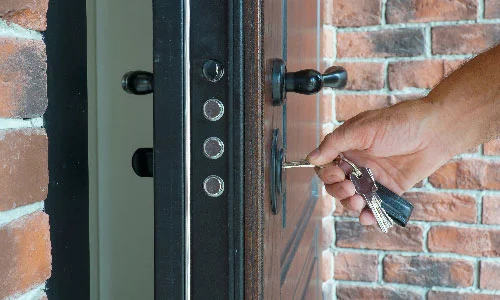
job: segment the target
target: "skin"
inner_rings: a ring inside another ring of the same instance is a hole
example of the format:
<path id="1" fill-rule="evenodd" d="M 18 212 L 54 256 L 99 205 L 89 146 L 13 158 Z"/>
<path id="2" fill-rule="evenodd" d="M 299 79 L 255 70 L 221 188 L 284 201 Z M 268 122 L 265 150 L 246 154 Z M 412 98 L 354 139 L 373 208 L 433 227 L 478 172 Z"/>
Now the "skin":
<path id="1" fill-rule="evenodd" d="M 331 162 L 341 153 L 357 165 L 370 168 L 378 181 L 396 193 L 400 195 L 434 172 L 454 156 L 482 143 L 499 136 L 500 132 L 500 45 L 477 56 L 439 83 L 426 97 L 416 100 L 402 102 L 391 107 L 364 112 L 345 122 L 333 132 L 327 135 L 318 148 L 308 155 L 309 162 L 322 168 L 316 168 L 319 177 L 325 184 L 327 192 L 341 201 L 345 208 L 358 211 L 362 210 L 359 218 L 362 225 L 371 225 L 377 222 L 360 195 L 355 194 L 354 186 L 345 176 L 349 169 L 343 169 Z"/>

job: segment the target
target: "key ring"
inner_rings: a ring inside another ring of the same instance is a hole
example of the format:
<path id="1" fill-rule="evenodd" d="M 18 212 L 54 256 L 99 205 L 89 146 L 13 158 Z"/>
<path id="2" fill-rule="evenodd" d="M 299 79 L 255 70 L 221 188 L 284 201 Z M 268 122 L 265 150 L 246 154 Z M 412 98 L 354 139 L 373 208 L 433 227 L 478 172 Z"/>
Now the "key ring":
<path id="1" fill-rule="evenodd" d="M 344 161 L 352 167 L 354 174 L 357 178 L 360 178 L 362 175 L 362 173 L 360 169 L 351 161 L 344 156 L 343 153 L 341 153 L 339 154 L 340 160 Z"/>

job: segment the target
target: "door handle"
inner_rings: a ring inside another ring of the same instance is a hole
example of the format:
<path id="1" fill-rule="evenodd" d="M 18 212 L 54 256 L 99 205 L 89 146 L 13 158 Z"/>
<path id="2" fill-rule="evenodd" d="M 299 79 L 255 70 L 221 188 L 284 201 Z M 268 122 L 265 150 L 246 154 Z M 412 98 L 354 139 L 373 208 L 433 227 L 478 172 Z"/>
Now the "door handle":
<path id="1" fill-rule="evenodd" d="M 337 89 L 341 89 L 345 87 L 347 82 L 347 72 L 343 67 L 335 66 L 328 68 L 323 75 L 316 70 L 308 69 L 295 72 L 287 72 L 286 65 L 284 61 L 280 59 L 273 60 L 272 79 L 272 87 L 273 105 L 278 106 L 283 105 L 286 101 L 286 92 L 292 92 L 309 95 L 317 93 L 324 87 L 327 87 Z"/>
<path id="2" fill-rule="evenodd" d="M 122 78 L 122 86 L 123 90 L 130 94 L 139 95 L 144 95 L 149 94 L 153 92 L 153 74 L 149 72 L 143 71 L 132 71 L 125 74 Z"/>

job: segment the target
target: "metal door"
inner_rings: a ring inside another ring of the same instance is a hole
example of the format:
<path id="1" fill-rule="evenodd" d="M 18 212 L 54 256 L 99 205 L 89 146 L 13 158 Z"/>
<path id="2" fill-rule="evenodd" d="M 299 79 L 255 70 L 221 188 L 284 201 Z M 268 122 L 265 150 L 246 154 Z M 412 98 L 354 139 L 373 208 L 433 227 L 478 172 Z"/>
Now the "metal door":
<path id="1" fill-rule="evenodd" d="M 319 69 L 319 51 L 318 27 L 319 1 L 311 1 L 306 4 L 297 0 L 232 1 L 200 0 L 169 1 L 154 0 L 154 149 L 155 217 L 155 294 L 157 299 L 243 299 L 317 299 L 322 295 L 318 276 L 318 241 L 320 232 L 316 176 L 311 170 L 287 170 L 284 191 L 273 211 L 271 183 L 276 183 L 272 167 L 273 141 L 292 159 L 302 158 L 318 144 L 319 128 L 317 115 L 318 97 L 289 93 L 286 105 L 273 105 L 273 90 L 277 89 L 272 70 L 277 60 L 288 62 L 288 70 Z"/>
<path id="2" fill-rule="evenodd" d="M 278 144 L 285 151 L 287 160 L 296 160 L 304 158 L 315 146 L 319 139 L 319 127 L 317 113 L 318 97 L 288 93 L 286 105 L 273 106 L 273 66 L 277 58 L 284 60 L 289 71 L 319 68 L 319 28 L 318 23 L 319 1 L 282 0 L 284 1 L 265 1 L 259 4 L 247 2 L 245 11 L 248 12 L 245 31 L 255 31 L 246 35 L 247 52 L 245 70 L 246 78 L 245 113 L 246 119 L 245 136 L 246 178 L 245 182 L 246 248 L 246 261 L 259 263 L 247 263 L 245 273 L 246 294 L 249 298 L 278 299 L 319 299 L 321 295 L 321 286 L 318 275 L 319 258 L 318 251 L 318 242 L 320 231 L 317 185 L 316 177 L 311 169 L 295 169 L 286 171 L 285 193 L 278 198 L 277 211 L 273 212 L 271 205 L 272 192 L 270 185 L 272 174 L 271 161 L 272 157 L 273 132 L 278 134 Z"/>

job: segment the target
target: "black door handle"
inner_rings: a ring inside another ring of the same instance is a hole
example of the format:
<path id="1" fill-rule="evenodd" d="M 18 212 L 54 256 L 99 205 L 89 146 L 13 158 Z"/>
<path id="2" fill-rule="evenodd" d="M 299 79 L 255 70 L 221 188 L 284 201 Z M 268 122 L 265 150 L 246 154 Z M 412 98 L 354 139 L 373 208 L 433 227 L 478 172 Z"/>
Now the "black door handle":
<path id="1" fill-rule="evenodd" d="M 277 59 L 273 62 L 272 79 L 272 84 L 273 106 L 279 106 L 284 104 L 286 100 L 286 92 L 293 92 L 308 95 L 317 93 L 324 87 L 339 89 L 345 88 L 347 81 L 347 72 L 343 67 L 335 66 L 328 68 L 323 75 L 316 70 L 308 69 L 295 72 L 287 72 L 285 63 L 282 59 Z"/>

